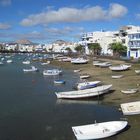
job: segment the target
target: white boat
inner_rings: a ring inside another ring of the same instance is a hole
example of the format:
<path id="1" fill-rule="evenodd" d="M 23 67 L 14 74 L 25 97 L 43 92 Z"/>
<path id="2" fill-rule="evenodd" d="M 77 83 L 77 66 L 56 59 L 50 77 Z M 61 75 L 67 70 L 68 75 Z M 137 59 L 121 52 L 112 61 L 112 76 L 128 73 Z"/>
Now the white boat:
<path id="1" fill-rule="evenodd" d="M 112 65 L 110 62 L 103 62 L 97 61 L 93 61 L 93 65 L 96 66 L 104 68 L 104 67 L 108 67 Z"/>
<path id="2" fill-rule="evenodd" d="M 109 69 L 113 71 L 121 71 L 128 70 L 131 66 L 132 65 L 121 64 L 123 65 L 114 66 L 110 66 Z"/>
<path id="3" fill-rule="evenodd" d="M 95 87 L 102 81 L 89 81 L 91 82 L 86 81 L 84 82 L 77 83 L 77 86 L 76 86 L 78 90 L 81 90 Z"/>
<path id="4" fill-rule="evenodd" d="M 71 58 L 69 57 L 65 57 L 67 58 L 63 58 L 62 61 L 65 62 L 71 62 Z"/>
<path id="5" fill-rule="evenodd" d="M 63 80 L 54 80 L 54 83 L 57 84 L 64 84 L 66 82 Z"/>
<path id="6" fill-rule="evenodd" d="M 94 67 L 95 66 L 99 66 L 100 61 L 96 61 L 98 60 L 94 61 L 93 62 Z"/>
<path id="7" fill-rule="evenodd" d="M 125 129 L 128 124 L 128 122 L 126 121 L 111 121 L 107 122 L 97 123 L 85 125 L 80 126 L 76 126 L 72 127 L 72 129 L 76 138 L 78 139 L 76 140 L 90 140 L 97 139 L 106 138 L 114 135 L 120 132 L 124 129 Z"/>
<path id="8" fill-rule="evenodd" d="M 30 61 L 28 60 L 26 61 L 21 62 L 24 64 L 30 64 Z"/>
<path id="9" fill-rule="evenodd" d="M 140 101 L 138 101 L 134 102 L 124 103 L 120 105 L 123 113 L 125 115 L 131 115 L 140 114 Z"/>
<path id="10" fill-rule="evenodd" d="M 60 75 L 62 72 L 62 70 L 57 69 L 53 69 L 51 70 L 45 70 L 43 71 L 43 75 L 48 76 L 50 76 L 55 75 L 53 76 L 57 75 Z"/>
<path id="11" fill-rule="evenodd" d="M 86 79 L 90 77 L 90 75 L 88 74 L 82 74 L 81 76 L 80 74 L 80 79 Z"/>
<path id="12" fill-rule="evenodd" d="M 50 61 L 45 62 L 41 63 L 41 65 L 46 65 L 50 64 Z"/>
<path id="13" fill-rule="evenodd" d="M 136 87 L 135 89 L 131 89 L 121 90 L 122 93 L 128 94 L 132 94 L 138 92 L 138 89 Z"/>
<path id="14" fill-rule="evenodd" d="M 123 75 L 112 75 L 111 77 L 114 79 L 118 79 L 123 77 Z"/>
<path id="15" fill-rule="evenodd" d="M 140 74 L 140 70 L 135 70 L 136 75 L 137 74 Z"/>
<path id="16" fill-rule="evenodd" d="M 0 61 L 0 65 L 3 65 L 5 63 L 1 62 Z"/>
<path id="17" fill-rule="evenodd" d="M 75 69 L 74 72 L 80 72 L 82 70 L 80 69 Z"/>
<path id="18" fill-rule="evenodd" d="M 31 69 L 23 69 L 24 72 L 35 72 L 39 70 L 34 66 L 31 66 Z"/>
<path id="19" fill-rule="evenodd" d="M 112 85 L 102 85 L 104 86 L 100 86 L 88 89 L 82 90 L 73 91 L 59 92 L 55 92 L 55 93 L 58 99 L 59 98 L 67 98 L 71 99 L 84 98 L 92 97 L 101 95 L 105 93 L 106 93 L 111 89 Z"/>
<path id="20" fill-rule="evenodd" d="M 110 62 L 104 62 L 100 64 L 99 67 L 103 68 L 108 67 L 112 65 Z"/>
<path id="21" fill-rule="evenodd" d="M 10 59 L 5 62 L 9 63 L 12 63 L 13 61 Z"/>
<path id="22" fill-rule="evenodd" d="M 72 60 L 71 58 L 71 63 L 74 64 L 84 64 L 88 63 L 88 59 L 80 58 L 73 58 Z"/>

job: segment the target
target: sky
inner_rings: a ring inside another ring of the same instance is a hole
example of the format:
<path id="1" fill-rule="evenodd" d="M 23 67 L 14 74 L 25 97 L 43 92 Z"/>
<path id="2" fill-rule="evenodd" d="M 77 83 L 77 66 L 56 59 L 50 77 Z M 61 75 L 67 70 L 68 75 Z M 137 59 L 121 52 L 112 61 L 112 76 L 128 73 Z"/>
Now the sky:
<path id="1" fill-rule="evenodd" d="M 112 31 L 119 30 L 120 27 L 126 25 L 130 25 L 140 26 L 140 2 L 137 0 L 0 0 L 0 42 L 9 42 L 18 40 L 23 39 L 27 39 L 35 43 L 51 43 L 59 39 L 72 42 L 79 41 L 82 33 L 89 32 L 105 30 L 106 31 Z"/>

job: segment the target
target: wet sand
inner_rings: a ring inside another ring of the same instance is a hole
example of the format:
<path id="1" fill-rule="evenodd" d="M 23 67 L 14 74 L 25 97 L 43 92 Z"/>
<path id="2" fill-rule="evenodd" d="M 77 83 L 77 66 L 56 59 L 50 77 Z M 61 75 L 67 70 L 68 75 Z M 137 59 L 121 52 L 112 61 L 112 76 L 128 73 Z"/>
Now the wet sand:
<path id="1" fill-rule="evenodd" d="M 132 66 L 129 70 L 125 71 L 117 72 L 112 71 L 108 68 L 102 68 L 93 66 L 93 59 L 87 64 L 76 65 L 69 63 L 71 62 L 62 62 L 54 61 L 51 63 L 61 68 L 72 70 L 77 69 L 81 69 L 81 72 L 78 74 L 87 73 L 91 75 L 91 78 L 88 79 L 89 81 L 94 80 L 98 80 L 102 81 L 102 84 L 112 84 L 112 91 L 109 93 L 104 95 L 102 99 L 102 104 L 112 106 L 116 106 L 119 110 L 121 102 L 122 103 L 125 103 L 133 101 L 138 101 L 140 100 L 140 75 L 137 75 L 135 72 L 136 69 L 140 69 L 140 64 L 138 63 L 127 63 L 124 61 L 104 59 L 98 59 L 101 60 L 108 61 L 112 63 L 112 65 L 123 64 L 131 64 Z M 110 139 L 115 140 L 113 139 L 120 140 L 139 140 L 140 138 L 139 132 L 140 128 L 140 115 L 135 115 L 131 116 L 125 116 L 123 117 L 127 120 L 129 125 L 128 130 L 127 130 L 123 133 L 120 134 L 115 137 L 111 137 Z M 121 90 L 124 90 L 129 88 L 138 88 L 139 90 L 137 93 L 128 95 L 121 93 L 120 89 Z M 124 75 L 122 78 L 118 79 L 112 79 L 111 75 L 118 75 Z"/>
<path id="2" fill-rule="evenodd" d="M 108 68 L 101 68 L 93 65 L 93 59 L 88 62 L 90 63 L 86 64 L 79 64 L 81 65 L 72 64 L 69 62 L 64 62 L 54 61 L 50 63 L 61 68 L 72 70 L 76 69 L 80 69 L 82 70 L 78 73 L 81 74 L 86 73 L 91 75 L 91 76 L 88 80 L 90 81 L 95 80 L 99 80 L 103 83 L 101 84 L 112 84 L 112 91 L 108 94 L 104 95 L 104 97 L 103 102 L 109 104 L 111 104 L 110 103 L 118 106 L 121 103 L 140 100 L 140 91 L 136 92 L 138 93 L 130 94 L 129 95 L 127 94 L 121 93 L 121 90 L 123 90 L 131 88 L 136 88 L 140 89 L 140 75 L 139 75 L 135 73 L 135 69 L 140 69 L 140 64 L 136 63 L 134 64 L 123 61 L 118 60 L 102 59 L 98 58 L 98 60 L 107 61 L 111 62 L 113 64 L 111 65 L 126 64 L 131 64 L 132 66 L 129 70 L 117 72 L 112 71 Z M 119 79 L 113 79 L 111 76 L 113 75 L 123 75 L 123 77 Z"/>

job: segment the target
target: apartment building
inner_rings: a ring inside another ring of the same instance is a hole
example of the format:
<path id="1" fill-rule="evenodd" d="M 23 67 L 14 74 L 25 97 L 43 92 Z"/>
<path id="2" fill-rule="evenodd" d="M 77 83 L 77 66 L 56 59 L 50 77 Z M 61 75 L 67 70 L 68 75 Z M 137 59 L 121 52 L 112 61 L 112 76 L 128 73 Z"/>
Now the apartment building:
<path id="1" fill-rule="evenodd" d="M 99 43 L 102 49 L 102 50 L 101 54 L 106 55 L 113 55 L 112 51 L 107 48 L 109 48 L 109 44 L 116 42 L 120 42 L 127 47 L 127 57 L 139 58 L 140 56 L 140 27 L 138 26 L 130 25 L 126 25 L 128 26 L 123 26 L 117 31 L 99 31 L 84 33 L 81 37 L 81 41 L 79 41 L 79 44 L 84 45 L 86 49 L 86 50 L 88 49 L 87 45 L 91 43 Z M 85 51 L 88 52 L 90 52 L 89 51 Z"/>

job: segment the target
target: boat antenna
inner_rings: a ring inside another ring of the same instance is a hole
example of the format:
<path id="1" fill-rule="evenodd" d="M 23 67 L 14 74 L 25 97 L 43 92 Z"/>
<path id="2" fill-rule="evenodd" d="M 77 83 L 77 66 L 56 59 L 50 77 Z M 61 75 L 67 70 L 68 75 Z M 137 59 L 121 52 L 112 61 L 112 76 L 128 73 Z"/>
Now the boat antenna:
<path id="1" fill-rule="evenodd" d="M 94 123 L 96 124 L 97 122 L 95 119 Z"/>

